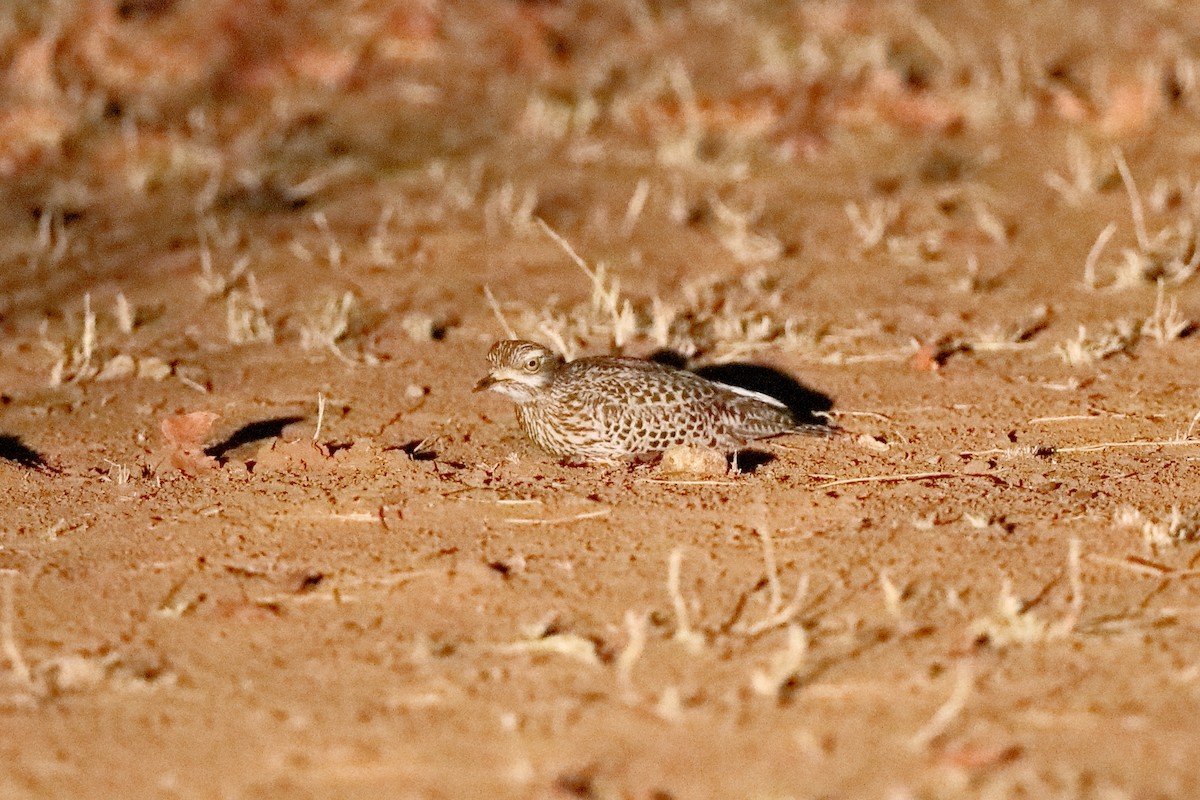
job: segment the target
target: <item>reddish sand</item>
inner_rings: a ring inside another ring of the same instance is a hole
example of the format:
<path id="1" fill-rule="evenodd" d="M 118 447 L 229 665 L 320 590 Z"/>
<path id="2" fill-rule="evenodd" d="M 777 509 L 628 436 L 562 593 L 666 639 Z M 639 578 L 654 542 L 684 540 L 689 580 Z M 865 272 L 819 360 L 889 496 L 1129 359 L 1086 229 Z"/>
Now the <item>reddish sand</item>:
<path id="1" fill-rule="evenodd" d="M 327 798 L 1174 798 L 1200 795 L 1194 728 L 1200 712 L 1200 465 L 1196 242 L 1200 218 L 1200 19 L 1183 3 L 937 3 L 407 2 L 142 1 L 0 11 L 0 221 L 0 378 L 0 797 Z M 504 327 L 575 354 L 676 352 L 693 367 L 757 364 L 828 399 L 846 438 L 765 441 L 725 473 L 560 465 L 522 440 L 505 398 L 470 392 Z"/>

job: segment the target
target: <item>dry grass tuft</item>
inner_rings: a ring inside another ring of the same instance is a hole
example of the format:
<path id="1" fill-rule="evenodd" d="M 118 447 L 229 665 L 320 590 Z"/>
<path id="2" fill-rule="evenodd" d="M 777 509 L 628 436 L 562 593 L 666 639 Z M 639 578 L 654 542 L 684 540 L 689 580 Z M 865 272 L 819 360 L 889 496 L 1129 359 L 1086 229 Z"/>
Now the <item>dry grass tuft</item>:
<path id="1" fill-rule="evenodd" d="M 1135 347 L 1141 336 L 1141 326 L 1132 320 L 1124 319 L 1110 324 L 1105 331 L 1096 335 L 1089 334 L 1086 326 L 1080 324 L 1076 338 L 1061 342 L 1055 346 L 1055 350 L 1065 364 L 1074 367 L 1087 366 L 1120 354 L 1128 353 Z"/>
<path id="2" fill-rule="evenodd" d="M 1167 516 L 1163 518 L 1150 517 L 1140 510 L 1126 506 L 1117 510 L 1114 521 L 1118 527 L 1139 530 L 1146 548 L 1153 551 L 1163 548 L 1173 547 L 1183 543 L 1200 540 L 1200 516 L 1193 512 L 1183 513 L 1179 505 L 1174 505 Z"/>
<path id="3" fill-rule="evenodd" d="M 808 651 L 808 638 L 803 628 L 797 624 L 786 624 L 786 641 L 783 648 L 771 656 L 770 663 L 766 669 L 758 669 L 753 672 L 751 678 L 751 686 L 757 694 L 769 697 L 778 697 L 783 689 L 795 678 L 804 664 Z"/>
<path id="4" fill-rule="evenodd" d="M 1047 620 L 1035 613 L 1030 604 L 1013 595 L 1011 579 L 1004 580 L 993 614 L 978 618 L 970 624 L 968 629 L 972 639 L 1000 648 L 1016 645 L 1032 645 L 1062 639 L 1074 632 L 1082 613 L 1083 597 L 1081 574 L 1081 545 L 1079 539 L 1072 539 L 1069 550 L 1067 570 L 1071 593 L 1070 603 L 1067 613 L 1058 620 Z"/>
<path id="5" fill-rule="evenodd" d="M 31 705 L 65 695 L 113 689 L 127 691 L 139 691 L 158 685 L 173 685 L 177 676 L 156 661 L 143 661 L 122 656 L 119 652 L 109 652 L 101 655 L 66 653 L 43 659 L 27 659 L 18 642 L 16 631 L 15 581 L 21 576 L 16 570 L 0 569 L 0 657 L 7 662 L 7 669 L 0 672 L 0 685 L 9 684 L 10 695 L 5 699 Z"/>
<path id="6" fill-rule="evenodd" d="M 323 350 L 332 354 L 345 363 L 356 364 L 357 362 L 343 352 L 341 345 L 351 331 L 351 322 L 356 303 L 356 297 L 351 291 L 345 291 L 340 296 L 331 296 L 299 323 L 300 346 L 305 350 Z"/>
<path id="7" fill-rule="evenodd" d="M 589 281 L 590 291 L 587 300 L 565 307 L 513 304 L 506 308 L 491 298 L 493 312 L 507 334 L 542 339 L 567 358 L 574 358 L 585 348 L 600 344 L 617 353 L 639 342 L 671 350 L 690 358 L 702 354 L 711 362 L 735 361 L 769 345 L 796 352 L 811 352 L 824 335 L 824 329 L 803 318 L 778 316 L 781 297 L 776 280 L 761 267 L 733 280 L 697 279 L 683 284 L 677 297 L 669 300 L 658 297 L 634 300 L 623 293 L 620 279 L 604 264 L 590 265 L 563 236 L 539 220 L 546 234 L 558 244 Z"/>
<path id="8" fill-rule="evenodd" d="M 82 324 L 78 339 L 74 342 L 66 342 L 56 345 L 49 342 L 43 330 L 43 346 L 57 358 L 51 370 L 49 385 L 55 387 L 67 382 L 79 382 L 96 376 L 101 369 L 95 359 L 97 352 L 97 339 L 96 316 L 91 307 L 91 295 L 84 295 Z"/>

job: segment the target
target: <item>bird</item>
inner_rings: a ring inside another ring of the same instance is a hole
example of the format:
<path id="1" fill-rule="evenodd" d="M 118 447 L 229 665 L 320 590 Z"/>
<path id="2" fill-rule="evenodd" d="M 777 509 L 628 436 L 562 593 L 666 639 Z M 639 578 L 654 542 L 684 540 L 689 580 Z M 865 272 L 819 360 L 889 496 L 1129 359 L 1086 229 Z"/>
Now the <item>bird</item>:
<path id="1" fill-rule="evenodd" d="M 751 442 L 784 434 L 832 435 L 834 427 L 800 422 L 784 403 L 768 395 L 703 378 L 695 373 L 657 362 L 628 357 L 598 356 L 567 360 L 537 342 L 513 339 L 497 341 L 486 354 L 491 371 L 475 385 L 474 392 L 490 390 L 515 400 L 517 421 L 524 434 L 541 449 L 567 463 L 609 463 L 651 461 L 676 446 L 704 447 L 733 455 Z"/>

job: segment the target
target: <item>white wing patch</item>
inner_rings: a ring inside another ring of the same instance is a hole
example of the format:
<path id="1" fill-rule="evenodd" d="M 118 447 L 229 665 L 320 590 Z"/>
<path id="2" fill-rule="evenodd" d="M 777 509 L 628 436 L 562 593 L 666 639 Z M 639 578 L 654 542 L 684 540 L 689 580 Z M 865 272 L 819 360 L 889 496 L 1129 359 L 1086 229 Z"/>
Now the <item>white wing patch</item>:
<path id="1" fill-rule="evenodd" d="M 755 399 L 781 409 L 788 410 L 788 406 L 784 403 L 776 398 L 762 393 L 731 385 L 719 382 L 713 381 L 716 385 L 739 395 Z"/>

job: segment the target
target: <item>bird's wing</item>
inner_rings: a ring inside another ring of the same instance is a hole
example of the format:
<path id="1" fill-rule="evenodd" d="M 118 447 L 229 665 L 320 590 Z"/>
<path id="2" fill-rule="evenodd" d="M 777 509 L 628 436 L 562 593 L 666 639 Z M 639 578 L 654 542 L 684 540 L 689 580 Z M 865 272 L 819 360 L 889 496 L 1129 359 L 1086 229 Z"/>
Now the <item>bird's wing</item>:
<path id="1" fill-rule="evenodd" d="M 713 381 L 712 384 L 735 394 L 754 399 L 767 404 L 783 409 L 788 409 L 787 405 L 778 399 L 769 395 L 729 384 Z"/>

